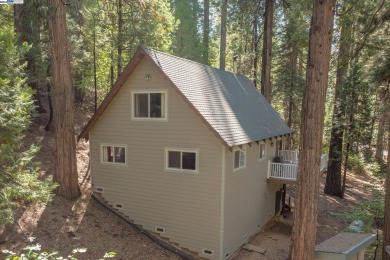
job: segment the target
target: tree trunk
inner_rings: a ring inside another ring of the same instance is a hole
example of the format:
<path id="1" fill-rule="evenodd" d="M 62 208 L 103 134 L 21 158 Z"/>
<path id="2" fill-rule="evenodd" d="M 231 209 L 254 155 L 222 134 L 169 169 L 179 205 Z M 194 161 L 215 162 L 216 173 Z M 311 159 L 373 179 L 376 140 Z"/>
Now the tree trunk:
<path id="1" fill-rule="evenodd" d="M 273 22 L 274 4 L 274 0 L 266 0 L 265 5 L 265 20 L 264 24 L 263 43 L 262 61 L 261 84 L 261 92 L 266 99 L 271 103 L 272 86 L 271 83 L 271 71 L 272 49 L 272 32 Z"/>
<path id="2" fill-rule="evenodd" d="M 122 0 L 118 0 L 118 37 L 117 52 L 118 56 L 117 67 L 118 78 L 121 73 L 122 69 L 122 63 L 121 65 L 122 59 L 122 29 L 123 25 L 122 12 Z"/>
<path id="3" fill-rule="evenodd" d="M 59 184 L 58 194 L 68 199 L 73 199 L 79 197 L 80 191 L 78 184 L 78 178 L 76 156 L 76 146 L 74 128 L 74 106 L 73 102 L 74 98 L 72 84 L 71 69 L 67 35 L 66 15 L 64 3 L 60 0 L 49 0 L 49 38 L 52 61 L 52 66 L 53 82 L 51 92 L 53 107 L 53 126 L 55 142 L 55 152 L 54 156 L 55 164 L 53 180 Z"/>
<path id="4" fill-rule="evenodd" d="M 257 77 L 258 69 L 258 45 L 259 41 L 258 30 L 258 15 L 256 11 L 253 16 L 253 49 L 254 53 L 253 68 L 254 85 L 256 88 L 257 90 L 258 75 Z"/>
<path id="5" fill-rule="evenodd" d="M 298 181 L 296 187 L 296 204 L 290 251 L 290 259 L 297 260 L 314 259 L 314 250 L 316 238 L 317 222 L 317 215 L 319 186 L 320 156 L 322 148 L 322 141 L 324 122 L 326 89 L 328 82 L 328 77 L 335 6 L 335 0 L 327 1 L 313 1 L 313 12 L 310 29 L 309 50 L 306 75 L 306 82 L 302 106 L 301 128 L 300 137 L 299 168 Z"/>
<path id="6" fill-rule="evenodd" d="M 220 69 L 225 70 L 225 69 L 226 63 L 225 65 L 226 59 L 226 40 L 227 20 L 227 10 L 228 0 L 222 0 L 221 9 L 221 30 L 220 49 Z"/>
<path id="7" fill-rule="evenodd" d="M 388 126 L 388 142 L 387 153 L 388 151 L 387 160 L 387 174 L 385 184 L 385 191 L 386 189 L 385 198 L 384 219 L 383 240 L 383 246 L 382 259 L 385 260 L 390 260 L 390 255 L 386 252 L 385 247 L 389 245 L 390 245 L 390 113 L 388 113 L 387 128 Z M 390 105 L 389 104 L 390 100 L 388 98 L 387 106 L 389 107 Z"/>
<path id="8" fill-rule="evenodd" d="M 209 65 L 209 41 L 210 27 L 209 16 L 210 4 L 210 0 L 204 0 L 204 15 L 203 34 L 203 56 L 204 64 Z"/>
<path id="9" fill-rule="evenodd" d="M 327 170 L 326 185 L 325 183 L 324 193 L 335 196 L 341 196 L 341 169 L 343 154 L 343 143 L 344 127 L 343 123 L 345 120 L 345 96 L 346 98 L 344 87 L 346 74 L 348 70 L 349 56 L 351 43 L 350 39 L 351 33 L 351 24 L 347 21 L 348 17 L 345 15 L 342 19 L 342 26 L 340 36 L 340 44 L 338 56 L 338 62 L 336 76 L 336 80 L 333 115 L 331 135 L 329 151 L 329 162 Z"/>
<path id="10" fill-rule="evenodd" d="M 383 147 L 385 130 L 386 120 L 386 113 L 383 111 L 382 111 L 380 119 L 378 123 L 378 130 L 376 143 L 376 147 L 375 158 L 379 160 L 383 160 Z"/>
<path id="11" fill-rule="evenodd" d="M 295 45 L 292 50 L 291 57 L 291 69 L 290 82 L 288 94 L 288 103 L 287 120 L 287 124 L 289 128 L 292 128 L 294 101 L 293 95 L 295 86 L 294 82 L 295 82 L 297 77 L 298 57 L 298 51 Z M 292 136 L 290 134 L 286 139 L 286 149 L 289 150 L 293 148 L 292 140 Z"/>

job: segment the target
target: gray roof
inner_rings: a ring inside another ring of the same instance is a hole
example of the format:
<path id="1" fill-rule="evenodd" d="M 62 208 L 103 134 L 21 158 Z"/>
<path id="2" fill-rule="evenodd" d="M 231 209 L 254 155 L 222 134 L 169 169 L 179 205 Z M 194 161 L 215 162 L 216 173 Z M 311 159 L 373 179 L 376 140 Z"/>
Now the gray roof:
<path id="1" fill-rule="evenodd" d="M 143 47 L 144 50 L 161 69 L 172 82 L 177 87 L 193 106 L 208 123 L 229 146 L 240 145 L 273 137 L 291 133 L 291 129 L 284 122 L 279 115 L 253 85 L 247 77 L 218 69 L 182 58 Z"/>

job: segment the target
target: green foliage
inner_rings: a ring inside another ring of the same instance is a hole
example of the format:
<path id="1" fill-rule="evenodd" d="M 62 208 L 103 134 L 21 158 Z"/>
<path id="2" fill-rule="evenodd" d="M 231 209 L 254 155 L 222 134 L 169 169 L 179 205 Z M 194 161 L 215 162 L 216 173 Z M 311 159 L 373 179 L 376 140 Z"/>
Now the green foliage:
<path id="1" fill-rule="evenodd" d="M 175 0 L 173 6 L 174 14 L 177 25 L 177 29 L 174 34 L 172 48 L 175 55 L 192 60 L 200 62 L 202 59 L 202 48 L 200 36 L 200 33 L 198 29 L 198 25 L 200 13 L 200 8 L 199 4 L 197 0 Z"/>
<path id="2" fill-rule="evenodd" d="M 377 224 L 381 226 L 383 225 L 384 203 L 384 192 L 371 185 L 366 188 L 371 189 L 372 195 L 372 199 L 365 201 L 363 200 L 358 202 L 356 206 L 353 206 L 349 212 L 335 213 L 336 216 L 339 216 L 348 221 L 351 222 L 355 220 L 361 220 L 365 223 L 361 231 L 363 233 L 371 233 L 373 229 L 375 229 Z"/>
<path id="3" fill-rule="evenodd" d="M 277 19 L 282 26 L 276 29 L 277 42 L 274 54 L 274 65 L 273 70 L 275 77 L 273 87 L 273 104 L 281 114 L 287 123 L 289 123 L 296 134 L 294 136 L 299 136 L 302 97 L 305 84 L 305 71 L 303 65 L 306 61 L 306 56 L 308 44 L 308 37 L 310 13 L 310 5 L 305 1 L 290 1 L 290 8 L 283 8 L 277 15 Z M 298 146 L 298 140 L 295 140 L 294 147 Z"/>
<path id="4" fill-rule="evenodd" d="M 58 252 L 55 251 L 51 252 L 42 252 L 41 245 L 38 243 L 34 244 L 27 245 L 22 251 L 26 252 L 19 255 L 9 250 L 3 250 L 2 252 L 7 255 L 5 260 L 50 260 L 77 260 L 76 254 L 83 253 L 87 252 L 87 248 L 77 248 L 72 250 L 72 254 L 65 257 L 58 256 Z M 102 258 L 112 258 L 117 254 L 114 252 L 107 252 Z M 36 239 L 33 237 L 29 237 L 28 240 L 31 243 Z"/>
<path id="5" fill-rule="evenodd" d="M 356 153 L 350 153 L 349 155 L 347 164 L 347 168 L 351 170 L 355 173 L 360 174 L 364 174 L 366 171 L 364 161 L 361 155 Z"/>
<path id="6" fill-rule="evenodd" d="M 376 62 L 376 66 L 373 68 L 372 75 L 373 80 L 381 84 L 386 85 L 390 84 L 390 50 L 388 47 L 386 50 L 385 48 L 377 58 Z"/>
<path id="7" fill-rule="evenodd" d="M 25 45 L 18 49 L 15 46 L 15 40 L 13 31 L 11 27 L 4 26 L 0 32 L 0 49 L 2 54 L 0 57 L 0 225 L 13 221 L 13 209 L 23 202 L 48 202 L 51 198 L 51 192 L 56 186 L 50 178 L 40 181 L 38 175 L 39 167 L 32 161 L 39 148 L 33 145 L 29 148 L 22 147 L 21 142 L 30 123 L 30 114 L 33 109 L 32 94 L 32 90 L 26 86 L 23 71 L 23 67 L 19 63 L 20 59 L 29 48 Z"/>
<path id="8" fill-rule="evenodd" d="M 121 44 L 122 54 L 119 60 L 118 55 L 118 1 L 101 1 L 90 0 L 81 2 L 81 6 L 74 6 L 77 1 L 73 2 L 69 9 L 68 24 L 69 37 L 71 45 L 72 68 L 76 97 L 81 101 L 94 91 L 94 58 L 93 54 L 94 44 L 94 40 L 96 47 L 96 63 L 97 71 L 96 73 L 97 81 L 98 98 L 100 102 L 111 88 L 111 84 L 115 82 L 118 76 L 118 63 L 120 59 L 122 70 L 127 64 L 139 45 L 144 45 L 159 50 L 167 52 L 171 51 L 172 41 L 172 36 L 177 27 L 173 17 L 168 0 L 134 1 L 122 1 L 122 7 L 123 25 L 121 36 Z"/>
<path id="9" fill-rule="evenodd" d="M 364 188 L 371 191 L 372 196 L 372 200 L 362 200 L 358 202 L 356 206 L 353 206 L 349 212 L 340 213 L 336 213 L 337 216 L 340 216 L 348 221 L 358 220 L 362 220 L 365 224 L 362 232 L 372 232 L 372 229 L 378 225 L 378 228 L 382 228 L 383 224 L 384 215 L 384 189 L 370 184 Z M 386 175 L 387 169 L 383 162 L 379 162 L 368 156 L 364 157 L 363 155 L 359 154 L 352 153 L 349 157 L 348 164 L 348 168 L 357 173 L 361 172 L 365 172 L 376 178 L 380 180 L 384 180 Z"/>

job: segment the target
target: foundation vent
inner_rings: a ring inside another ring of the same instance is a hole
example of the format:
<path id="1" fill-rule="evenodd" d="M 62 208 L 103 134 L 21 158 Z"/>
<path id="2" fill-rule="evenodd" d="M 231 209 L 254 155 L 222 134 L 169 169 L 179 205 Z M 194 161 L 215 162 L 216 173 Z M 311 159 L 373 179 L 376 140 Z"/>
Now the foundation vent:
<path id="1" fill-rule="evenodd" d="M 161 234 L 165 233 L 165 228 L 161 227 L 156 227 L 156 232 L 161 233 Z"/>
<path id="2" fill-rule="evenodd" d="M 95 189 L 96 192 L 104 193 L 104 188 L 102 187 L 98 187 L 98 185 Z"/>
<path id="3" fill-rule="evenodd" d="M 213 251 L 208 249 L 204 249 L 203 252 L 205 255 L 211 255 L 209 256 L 213 255 Z"/>

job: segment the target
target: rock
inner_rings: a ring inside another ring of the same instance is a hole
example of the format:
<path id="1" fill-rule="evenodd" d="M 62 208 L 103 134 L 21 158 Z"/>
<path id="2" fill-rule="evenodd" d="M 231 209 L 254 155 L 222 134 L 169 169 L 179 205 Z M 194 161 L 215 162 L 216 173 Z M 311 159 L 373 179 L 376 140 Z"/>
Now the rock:
<path id="1" fill-rule="evenodd" d="M 265 254 L 266 250 L 265 248 L 249 244 L 245 244 L 242 248 L 250 252 L 256 252 L 261 254 Z"/>

